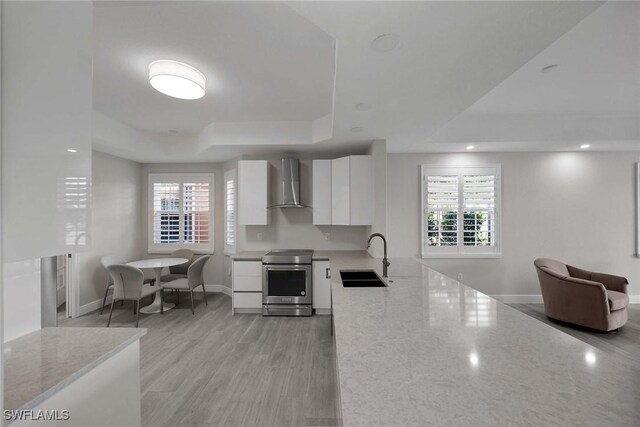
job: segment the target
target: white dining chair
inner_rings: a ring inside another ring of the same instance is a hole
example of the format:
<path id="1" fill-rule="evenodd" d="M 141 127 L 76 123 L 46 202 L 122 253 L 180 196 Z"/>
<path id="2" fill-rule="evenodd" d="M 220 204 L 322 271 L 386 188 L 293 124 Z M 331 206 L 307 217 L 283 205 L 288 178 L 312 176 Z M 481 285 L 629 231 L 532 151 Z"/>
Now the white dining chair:
<path id="1" fill-rule="evenodd" d="M 106 271 L 110 265 L 120 265 L 128 263 L 124 258 L 117 255 L 104 255 L 100 261 L 102 266 Z M 105 291 L 103 302 L 101 307 L 100 314 L 104 314 L 103 313 L 104 308 L 109 291 L 113 289 L 113 281 L 110 275 L 107 270 L 106 280 Z M 145 279 L 143 283 L 149 283 L 154 286 L 155 279 Z M 134 315 L 135 313 L 135 306 L 134 308 Z"/>
<path id="2" fill-rule="evenodd" d="M 134 301 L 136 310 L 136 326 L 138 328 L 140 311 L 140 299 L 154 294 L 158 291 L 156 287 L 144 283 L 144 273 L 138 268 L 128 265 L 115 265 L 110 265 L 107 269 L 113 280 L 113 297 L 111 305 L 107 327 L 109 327 L 115 302 L 119 300 L 126 301 Z M 163 305 L 161 302 L 161 314 L 163 314 Z"/>
<path id="3" fill-rule="evenodd" d="M 192 314 L 195 314 L 194 308 L 193 289 L 198 286 L 202 286 L 205 304 L 208 305 L 203 279 L 203 268 L 210 257 L 209 255 L 204 255 L 193 262 L 189 267 L 187 271 L 187 278 L 180 278 L 167 283 L 163 283 L 162 286 L 163 290 L 168 289 L 176 290 L 178 294 L 182 290 L 188 290 L 190 293 Z M 179 303 L 179 298 L 177 302 Z"/>
<path id="4" fill-rule="evenodd" d="M 195 253 L 189 249 L 180 249 L 171 253 L 171 258 L 184 258 L 188 260 L 188 262 L 183 264 L 178 265 L 169 267 L 169 274 L 161 276 L 161 282 L 169 282 L 174 280 L 183 278 L 187 278 L 187 272 L 190 265 L 192 264 Z"/>

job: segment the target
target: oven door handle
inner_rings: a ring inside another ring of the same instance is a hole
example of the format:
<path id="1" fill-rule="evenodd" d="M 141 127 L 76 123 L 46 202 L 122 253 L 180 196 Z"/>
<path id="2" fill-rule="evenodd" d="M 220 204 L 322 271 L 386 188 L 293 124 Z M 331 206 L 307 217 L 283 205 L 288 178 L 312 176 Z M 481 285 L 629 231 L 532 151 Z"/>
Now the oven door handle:
<path id="1" fill-rule="evenodd" d="M 308 270 L 310 266 L 285 266 L 279 265 L 281 266 L 269 265 L 263 265 L 264 270 L 285 271 L 306 271 Z"/>

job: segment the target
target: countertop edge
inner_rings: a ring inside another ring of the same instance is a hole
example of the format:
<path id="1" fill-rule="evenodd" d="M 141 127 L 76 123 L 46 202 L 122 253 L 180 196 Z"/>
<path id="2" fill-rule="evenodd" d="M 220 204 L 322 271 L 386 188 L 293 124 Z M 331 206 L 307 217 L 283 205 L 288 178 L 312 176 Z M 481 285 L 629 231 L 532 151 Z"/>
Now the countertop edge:
<path id="1" fill-rule="evenodd" d="M 141 339 L 147 332 L 146 328 L 140 328 L 138 332 L 127 339 L 112 349 L 81 368 L 58 383 L 49 389 L 38 395 L 18 408 L 18 411 L 34 409 L 38 405 L 46 400 L 101 364 L 115 355 L 119 353 L 131 344 Z M 5 421 L 6 425 L 11 424 L 11 421 Z"/>

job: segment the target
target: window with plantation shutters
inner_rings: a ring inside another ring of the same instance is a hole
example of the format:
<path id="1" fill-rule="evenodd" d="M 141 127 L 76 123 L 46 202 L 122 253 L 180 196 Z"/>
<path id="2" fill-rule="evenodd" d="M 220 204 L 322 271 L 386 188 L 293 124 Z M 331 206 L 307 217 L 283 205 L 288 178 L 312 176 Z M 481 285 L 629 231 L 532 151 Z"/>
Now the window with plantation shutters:
<path id="1" fill-rule="evenodd" d="M 500 166 L 438 166 L 422 165 L 422 257 L 496 257 L 501 255 L 499 227 L 500 185 Z"/>
<path id="2" fill-rule="evenodd" d="M 235 253 L 236 243 L 236 188 L 237 184 L 236 169 L 225 172 L 224 176 L 225 186 L 225 227 L 224 231 L 225 235 L 225 253 Z"/>
<path id="3" fill-rule="evenodd" d="M 188 248 L 201 253 L 213 253 L 212 203 L 213 199 L 213 174 L 149 174 L 149 193 L 151 217 L 149 223 L 149 239 L 148 250 L 152 253 L 169 253 L 177 249 Z"/>

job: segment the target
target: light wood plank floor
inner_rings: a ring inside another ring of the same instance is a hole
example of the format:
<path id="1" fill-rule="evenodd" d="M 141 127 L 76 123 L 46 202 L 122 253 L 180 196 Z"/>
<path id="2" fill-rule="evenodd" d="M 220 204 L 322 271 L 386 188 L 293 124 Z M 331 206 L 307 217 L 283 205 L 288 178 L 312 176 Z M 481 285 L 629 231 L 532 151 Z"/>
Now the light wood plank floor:
<path id="1" fill-rule="evenodd" d="M 337 377 L 335 362 L 335 345 L 330 333 L 330 316 L 314 316 L 309 318 L 267 317 L 246 314 L 231 316 L 231 298 L 223 294 L 207 293 L 209 305 L 205 306 L 201 293 L 197 295 L 195 317 L 191 313 L 188 295 L 181 296 L 180 305 L 164 314 L 141 315 L 140 326 L 149 330 L 141 342 L 141 372 L 142 416 L 143 425 L 151 427 L 242 426 L 305 426 L 340 425 Z M 106 326 L 108 311 L 101 315 L 97 311 L 76 319 L 62 319 L 58 325 L 95 327 Z M 135 319 L 130 302 L 123 307 L 116 303 L 111 327 L 133 327 Z M 167 291 L 165 300 L 173 301 Z"/>
<path id="2" fill-rule="evenodd" d="M 617 353 L 634 360 L 640 362 L 640 305 L 630 305 L 628 309 L 628 322 L 616 333 L 600 333 L 592 331 L 576 326 L 571 325 L 548 318 L 544 313 L 544 308 L 543 304 L 508 304 L 526 314 L 552 326 L 593 346 L 604 351 Z"/>

